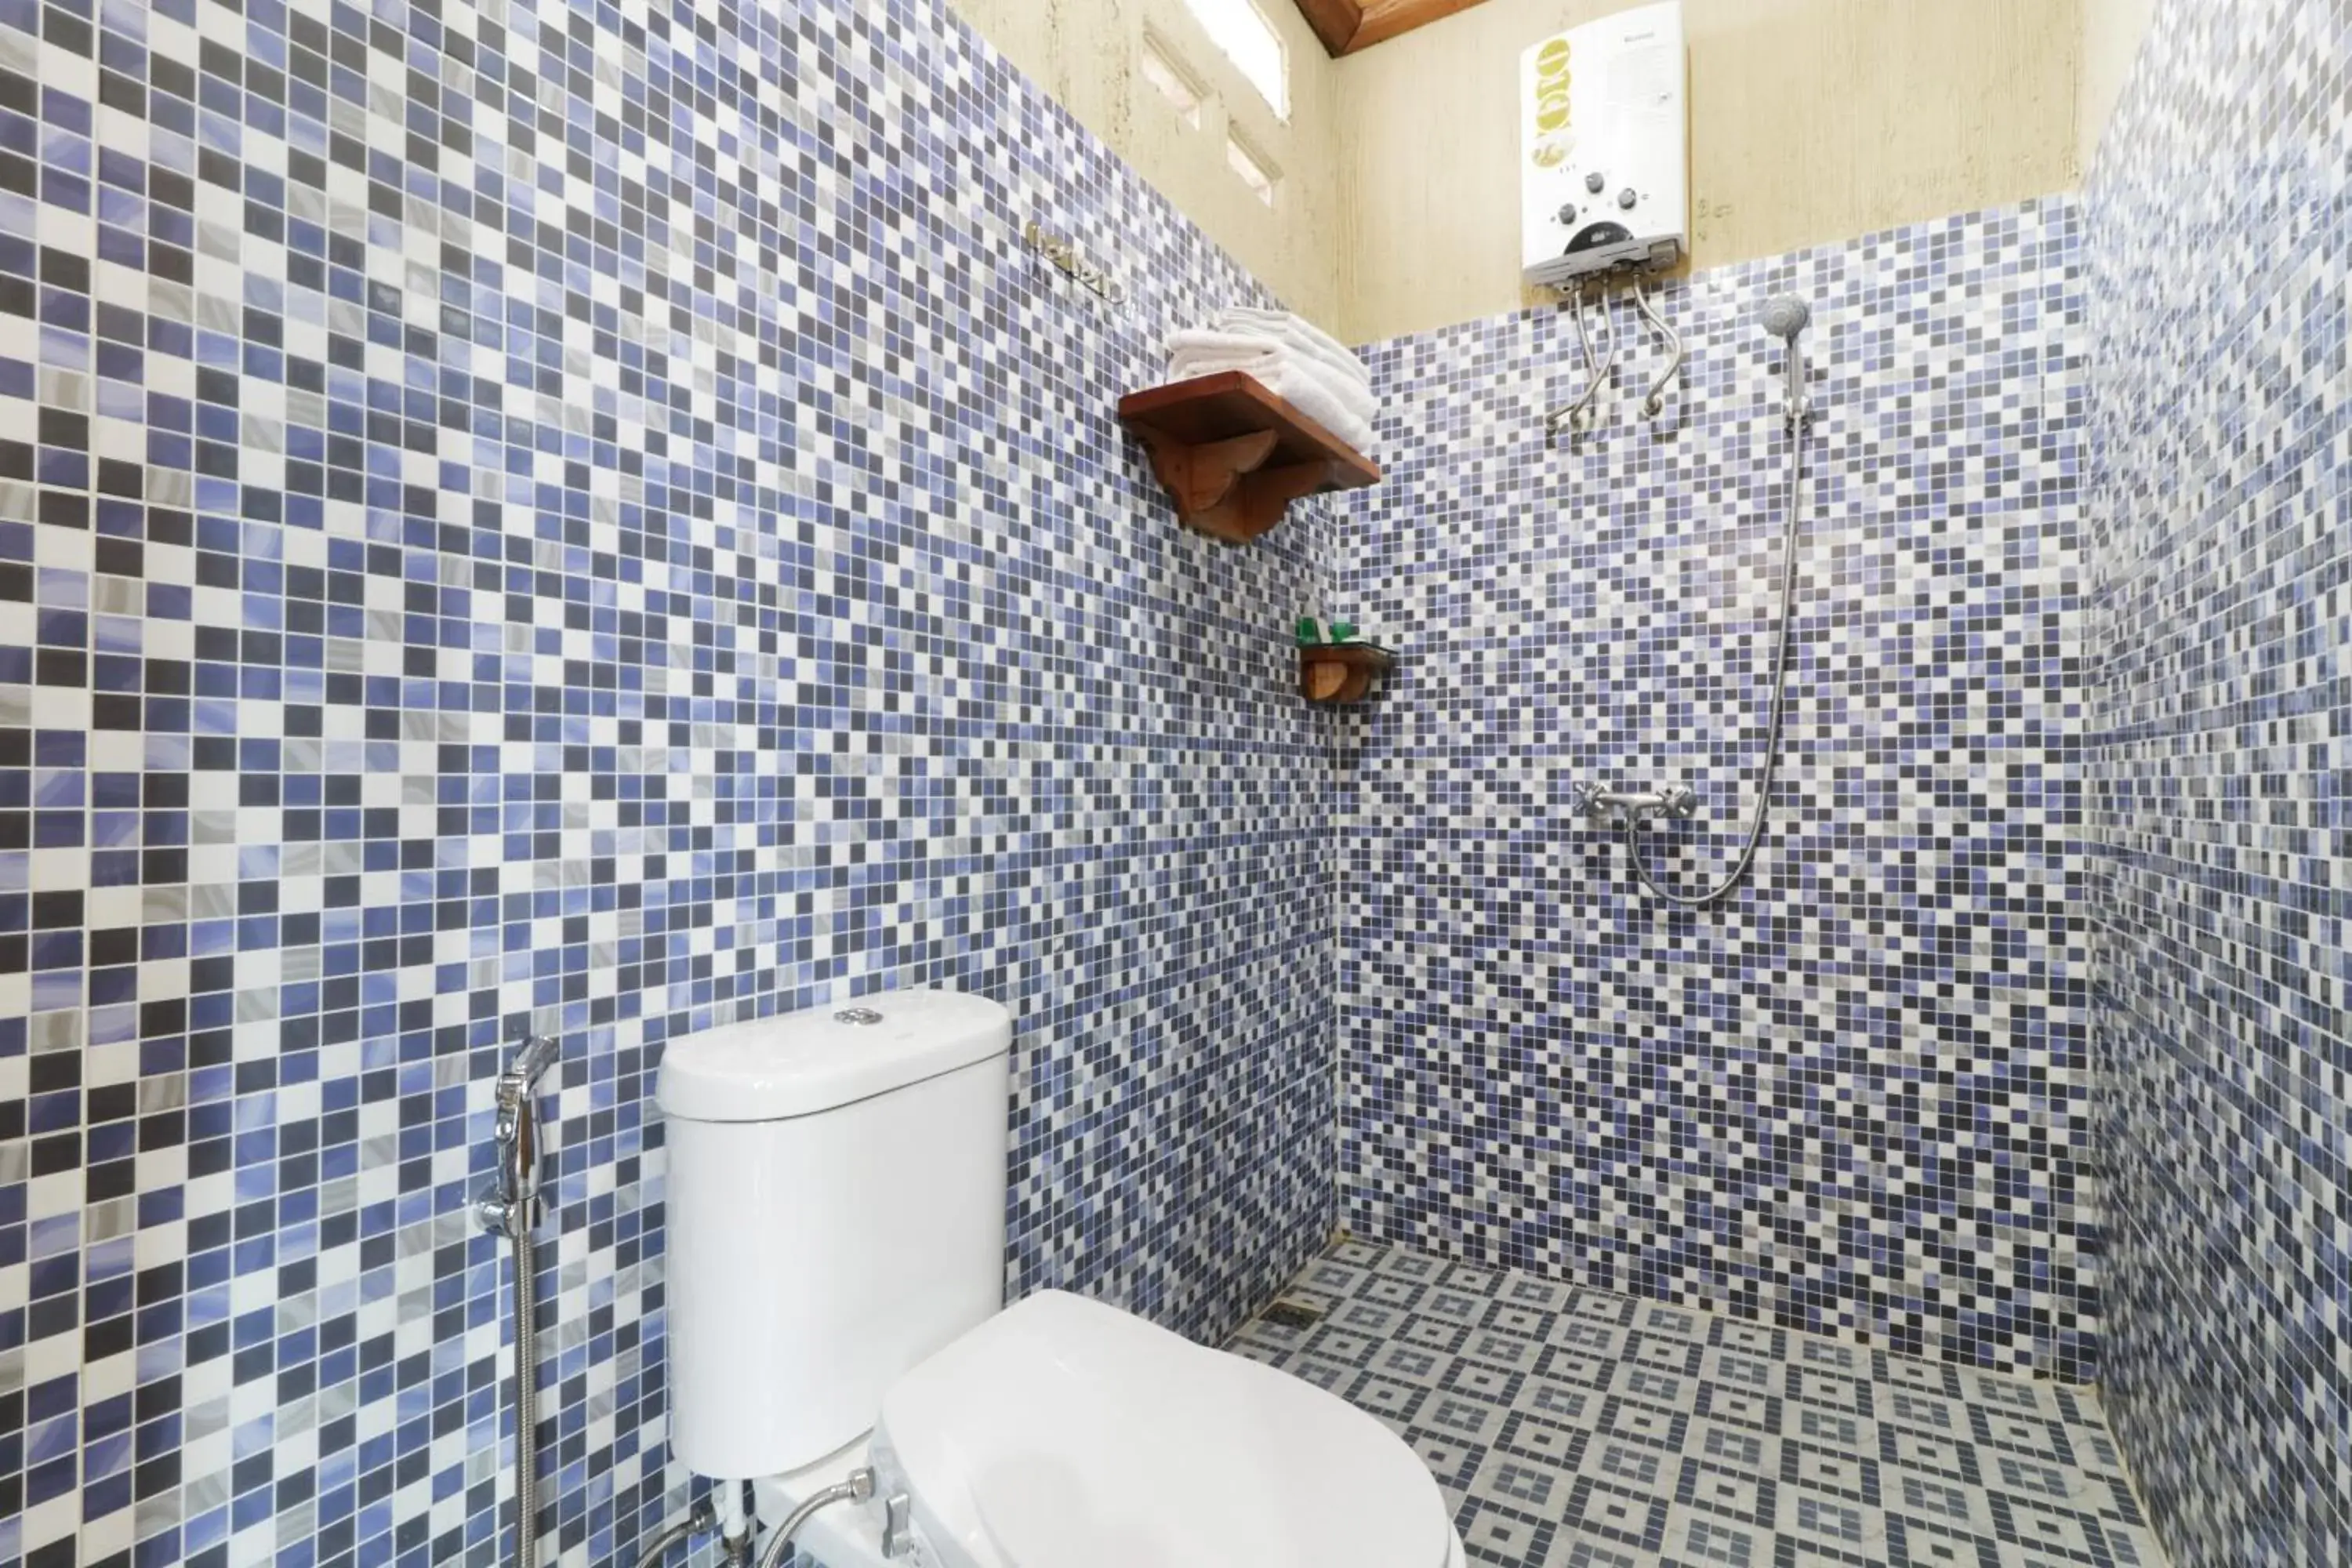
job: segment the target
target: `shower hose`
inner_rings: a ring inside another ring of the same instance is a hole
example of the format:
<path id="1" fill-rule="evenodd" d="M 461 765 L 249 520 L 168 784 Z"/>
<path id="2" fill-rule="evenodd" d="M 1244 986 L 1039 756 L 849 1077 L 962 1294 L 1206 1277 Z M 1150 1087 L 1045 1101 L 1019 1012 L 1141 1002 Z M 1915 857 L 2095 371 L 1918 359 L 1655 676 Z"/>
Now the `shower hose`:
<path id="1" fill-rule="evenodd" d="M 1622 820 L 1627 858 L 1640 882 L 1654 895 L 1678 906 L 1696 908 L 1716 903 L 1738 885 L 1754 861 L 1766 825 L 1783 726 L 1788 656 L 1791 632 L 1797 547 L 1801 530 L 1805 478 L 1803 442 L 1805 425 L 1801 414 L 1791 415 L 1790 433 L 1790 489 L 1784 533 L 1778 634 L 1773 659 L 1773 678 L 1767 742 L 1756 805 L 1738 860 L 1722 880 L 1701 893 L 1684 893 L 1669 888 L 1652 877 L 1642 858 L 1639 826 L 1630 815 Z"/>
<path id="2" fill-rule="evenodd" d="M 513 1562 L 517 1568 L 536 1568 L 536 1458 L 534 1442 L 535 1378 L 535 1315 L 533 1295 L 533 1244 L 527 1224 L 516 1225 L 511 1240 L 516 1334 L 515 1413 L 516 1416 L 516 1542 Z"/>

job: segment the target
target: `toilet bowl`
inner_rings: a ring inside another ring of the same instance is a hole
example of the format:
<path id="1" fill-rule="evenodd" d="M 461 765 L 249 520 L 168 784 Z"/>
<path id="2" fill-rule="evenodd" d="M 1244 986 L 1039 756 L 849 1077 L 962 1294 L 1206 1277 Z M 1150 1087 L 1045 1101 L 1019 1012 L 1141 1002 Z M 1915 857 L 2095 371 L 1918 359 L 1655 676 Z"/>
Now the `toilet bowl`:
<path id="1" fill-rule="evenodd" d="M 873 1469 L 874 1497 L 821 1508 L 794 1543 L 834 1568 L 1456 1568 L 1464 1555 L 1441 1490 L 1413 1451 L 1380 1422 L 1326 1391 L 1247 1359 L 1201 1346 L 1112 1306 L 1052 1289 L 1001 1308 L 1008 1014 L 982 998 L 923 990 L 866 998 L 860 1006 L 761 1020 L 675 1041 L 666 1053 L 656 1099 L 667 1117 L 672 1449 L 698 1475 L 752 1482 L 757 1516 L 771 1526 L 857 1470 Z"/>
<path id="2" fill-rule="evenodd" d="M 814 1515 L 800 1542 L 829 1568 L 882 1568 L 887 1500 L 907 1500 L 911 1547 L 895 1562 L 940 1568 L 1456 1568 L 1465 1561 L 1440 1489 L 1412 1450 L 1379 1422 L 1323 1390 L 1247 1359 L 1201 1347 L 1118 1310 L 1059 1291 L 1025 1298 L 908 1373 L 890 1388 L 873 1433 L 797 1473 L 754 1483 L 758 1516 L 771 1522 L 861 1465 L 877 1470 L 877 1500 Z"/>

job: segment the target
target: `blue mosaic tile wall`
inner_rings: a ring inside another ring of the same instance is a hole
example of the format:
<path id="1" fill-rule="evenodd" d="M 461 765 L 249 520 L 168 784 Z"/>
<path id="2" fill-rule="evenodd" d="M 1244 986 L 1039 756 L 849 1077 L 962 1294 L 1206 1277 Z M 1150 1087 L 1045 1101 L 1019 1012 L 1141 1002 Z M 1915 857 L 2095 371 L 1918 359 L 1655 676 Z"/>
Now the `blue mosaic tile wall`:
<path id="1" fill-rule="evenodd" d="M 1636 410 L 1664 353 L 1616 306 L 1628 350 L 1603 427 L 1580 442 L 1546 439 L 1539 416 L 1582 384 L 1573 320 L 1564 310 L 1512 314 L 1379 346 L 1389 476 L 1343 519 L 1335 600 L 1405 650 L 1389 694 L 1343 735 L 1341 1217 L 1360 1232 L 1671 1300 L 1719 1307 L 1990 1368 L 2086 1377 L 2096 1348 L 2098 1235 L 2087 1177 L 2084 865 L 2079 791 L 2082 368 L 2079 211 L 2061 198 L 1936 221 L 1669 284 L 1660 300 L 1693 352 L 1688 379 L 1654 428 Z M 1636 886 L 1617 836 L 1570 817 L 1572 781 L 1689 782 L 1705 799 L 1697 822 L 1645 835 L 1649 863 L 1686 888 L 1727 868 L 1758 790 L 1786 486 L 1778 349 L 1756 312 L 1780 289 L 1811 300 L 1814 426 L 1787 736 L 1758 869 L 1728 902 L 1696 915 L 1665 907 Z"/>
<path id="2" fill-rule="evenodd" d="M 1287 626 L 1319 594 L 1325 503 L 1245 552 L 1183 534 L 1110 414 L 1118 394 L 1151 378 L 1164 331 L 1259 293 L 1237 268 L 931 0 L 740 5 L 719 0 L 0 0 L 0 1564 L 488 1564 L 506 1515 L 503 1265 L 465 1211 L 488 1171 L 488 1086 L 506 1031 L 528 1020 L 562 1034 L 552 1215 L 542 1230 L 544 1530 L 565 1563 L 620 1561 L 686 1494 L 663 1449 L 660 1135 L 647 1104 L 661 1041 L 719 1021 L 896 984 L 952 982 L 1015 1007 L 1008 1284 L 1093 1290 L 1204 1337 L 1223 1334 L 1326 1239 L 1332 1216 L 1331 721 L 1296 700 Z M 1133 303 L 1112 310 L 1032 259 L 1015 237 L 1035 217 L 1112 265 Z"/>
<path id="3" fill-rule="evenodd" d="M 2096 937 L 2094 1045 L 2112 1234 L 2104 1378 L 2114 1424 L 2175 1562 L 2188 1568 L 2352 1563 L 2352 5 L 2338 0 L 2167 1 L 2128 84 L 2085 193 L 2092 329 L 2092 718 L 2086 742 Z"/>

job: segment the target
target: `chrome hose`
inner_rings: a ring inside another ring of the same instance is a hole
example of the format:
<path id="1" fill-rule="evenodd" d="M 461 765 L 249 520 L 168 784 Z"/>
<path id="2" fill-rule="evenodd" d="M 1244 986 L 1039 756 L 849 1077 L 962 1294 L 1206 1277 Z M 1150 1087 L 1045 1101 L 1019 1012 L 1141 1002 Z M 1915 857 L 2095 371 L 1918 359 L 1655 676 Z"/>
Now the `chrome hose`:
<path id="1" fill-rule="evenodd" d="M 718 1516 L 707 1497 L 694 1505 L 687 1518 L 665 1530 L 638 1558 L 636 1568 L 656 1568 L 672 1547 L 715 1528 Z"/>
<path id="2" fill-rule="evenodd" d="M 513 1558 L 516 1568 L 536 1568 L 537 1491 L 535 1435 L 536 1357 L 535 1353 L 534 1248 L 528 1225 L 517 1225 L 510 1234 L 516 1331 L 515 1413 L 516 1416 L 516 1544 Z"/>
<path id="3" fill-rule="evenodd" d="M 1679 377 L 1685 360 L 1685 349 L 1680 335 L 1652 300 L 1644 285 L 1638 279 L 1634 285 L 1634 302 L 1640 314 L 1664 341 L 1669 350 L 1669 363 L 1649 387 L 1643 405 L 1643 416 L 1654 419 L 1663 412 L 1665 388 Z"/>
<path id="4" fill-rule="evenodd" d="M 515 1398 L 516 1538 L 511 1562 L 519 1568 L 536 1568 L 538 1509 L 535 1442 L 536 1360 L 534 1251 L 530 1233 L 541 1214 L 539 1166 L 540 1138 L 534 1100 L 537 1079 L 560 1056 L 560 1043 L 554 1036 L 525 1035 L 495 1086 L 498 1181 L 477 1197 L 473 1211 L 477 1226 L 509 1240 L 513 1283 L 516 1368 Z"/>
<path id="5" fill-rule="evenodd" d="M 1614 367 L 1620 345 L 1614 326 L 1610 322 L 1607 300 L 1604 295 L 1599 306 L 1602 324 L 1607 330 L 1607 356 L 1597 356 L 1586 318 L 1583 287 L 1580 281 L 1571 291 L 1571 306 L 1587 374 L 1587 384 L 1579 397 L 1550 411 L 1546 416 L 1547 428 L 1555 433 L 1568 426 L 1580 434 L 1590 426 L 1597 399 L 1601 395 L 1608 377 Z"/>
<path id="6" fill-rule="evenodd" d="M 793 1511 L 778 1528 L 760 1561 L 759 1568 L 779 1568 L 796 1534 L 820 1510 L 837 1502 L 867 1500 L 874 1495 L 876 1473 L 869 1468 L 860 1468 L 843 1481 L 820 1489 Z"/>
<path id="7" fill-rule="evenodd" d="M 1774 658 L 1773 689 L 1763 770 L 1756 807 L 1738 861 L 1723 880 L 1702 893 L 1685 894 L 1667 889 L 1653 879 L 1642 859 L 1638 825 L 1630 815 L 1623 820 L 1627 857 L 1639 880 L 1655 896 L 1685 908 L 1705 907 L 1717 901 L 1738 885 L 1756 856 L 1766 824 L 1784 721 L 1788 656 L 1791 634 L 1797 549 L 1801 529 L 1805 474 L 1803 443 L 1807 414 L 1792 396 L 1790 413 L 1790 481 L 1782 563 L 1779 632 Z"/>

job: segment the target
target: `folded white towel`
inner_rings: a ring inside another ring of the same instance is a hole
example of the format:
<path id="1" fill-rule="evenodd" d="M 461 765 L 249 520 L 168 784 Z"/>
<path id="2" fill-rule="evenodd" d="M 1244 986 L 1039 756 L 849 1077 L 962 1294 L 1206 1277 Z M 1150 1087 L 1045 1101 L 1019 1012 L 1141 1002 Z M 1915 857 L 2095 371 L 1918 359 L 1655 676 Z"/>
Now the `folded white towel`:
<path id="1" fill-rule="evenodd" d="M 1353 411 L 1335 390 L 1336 377 L 1321 374 L 1299 358 L 1260 353 L 1223 361 L 1210 357 L 1180 358 L 1171 362 L 1171 374 L 1174 379 L 1188 379 L 1235 369 L 1248 374 L 1267 389 L 1326 427 L 1333 436 L 1360 452 L 1370 451 L 1373 434 L 1369 421 Z"/>
<path id="2" fill-rule="evenodd" d="M 1220 310 L 1215 324 L 1227 331 L 1272 336 L 1315 356 L 1318 361 L 1369 388 L 1371 382 L 1368 369 L 1353 353 L 1318 327 L 1290 312 L 1235 306 Z"/>
<path id="3" fill-rule="evenodd" d="M 1367 384 L 1336 370 L 1320 356 L 1309 353 L 1283 340 L 1247 332 L 1181 331 L 1170 335 L 1171 371 L 1180 374 L 1208 374 L 1210 369 L 1251 369 L 1281 362 L 1295 363 L 1328 385 L 1332 396 L 1364 422 L 1376 417 L 1380 404 Z"/>

